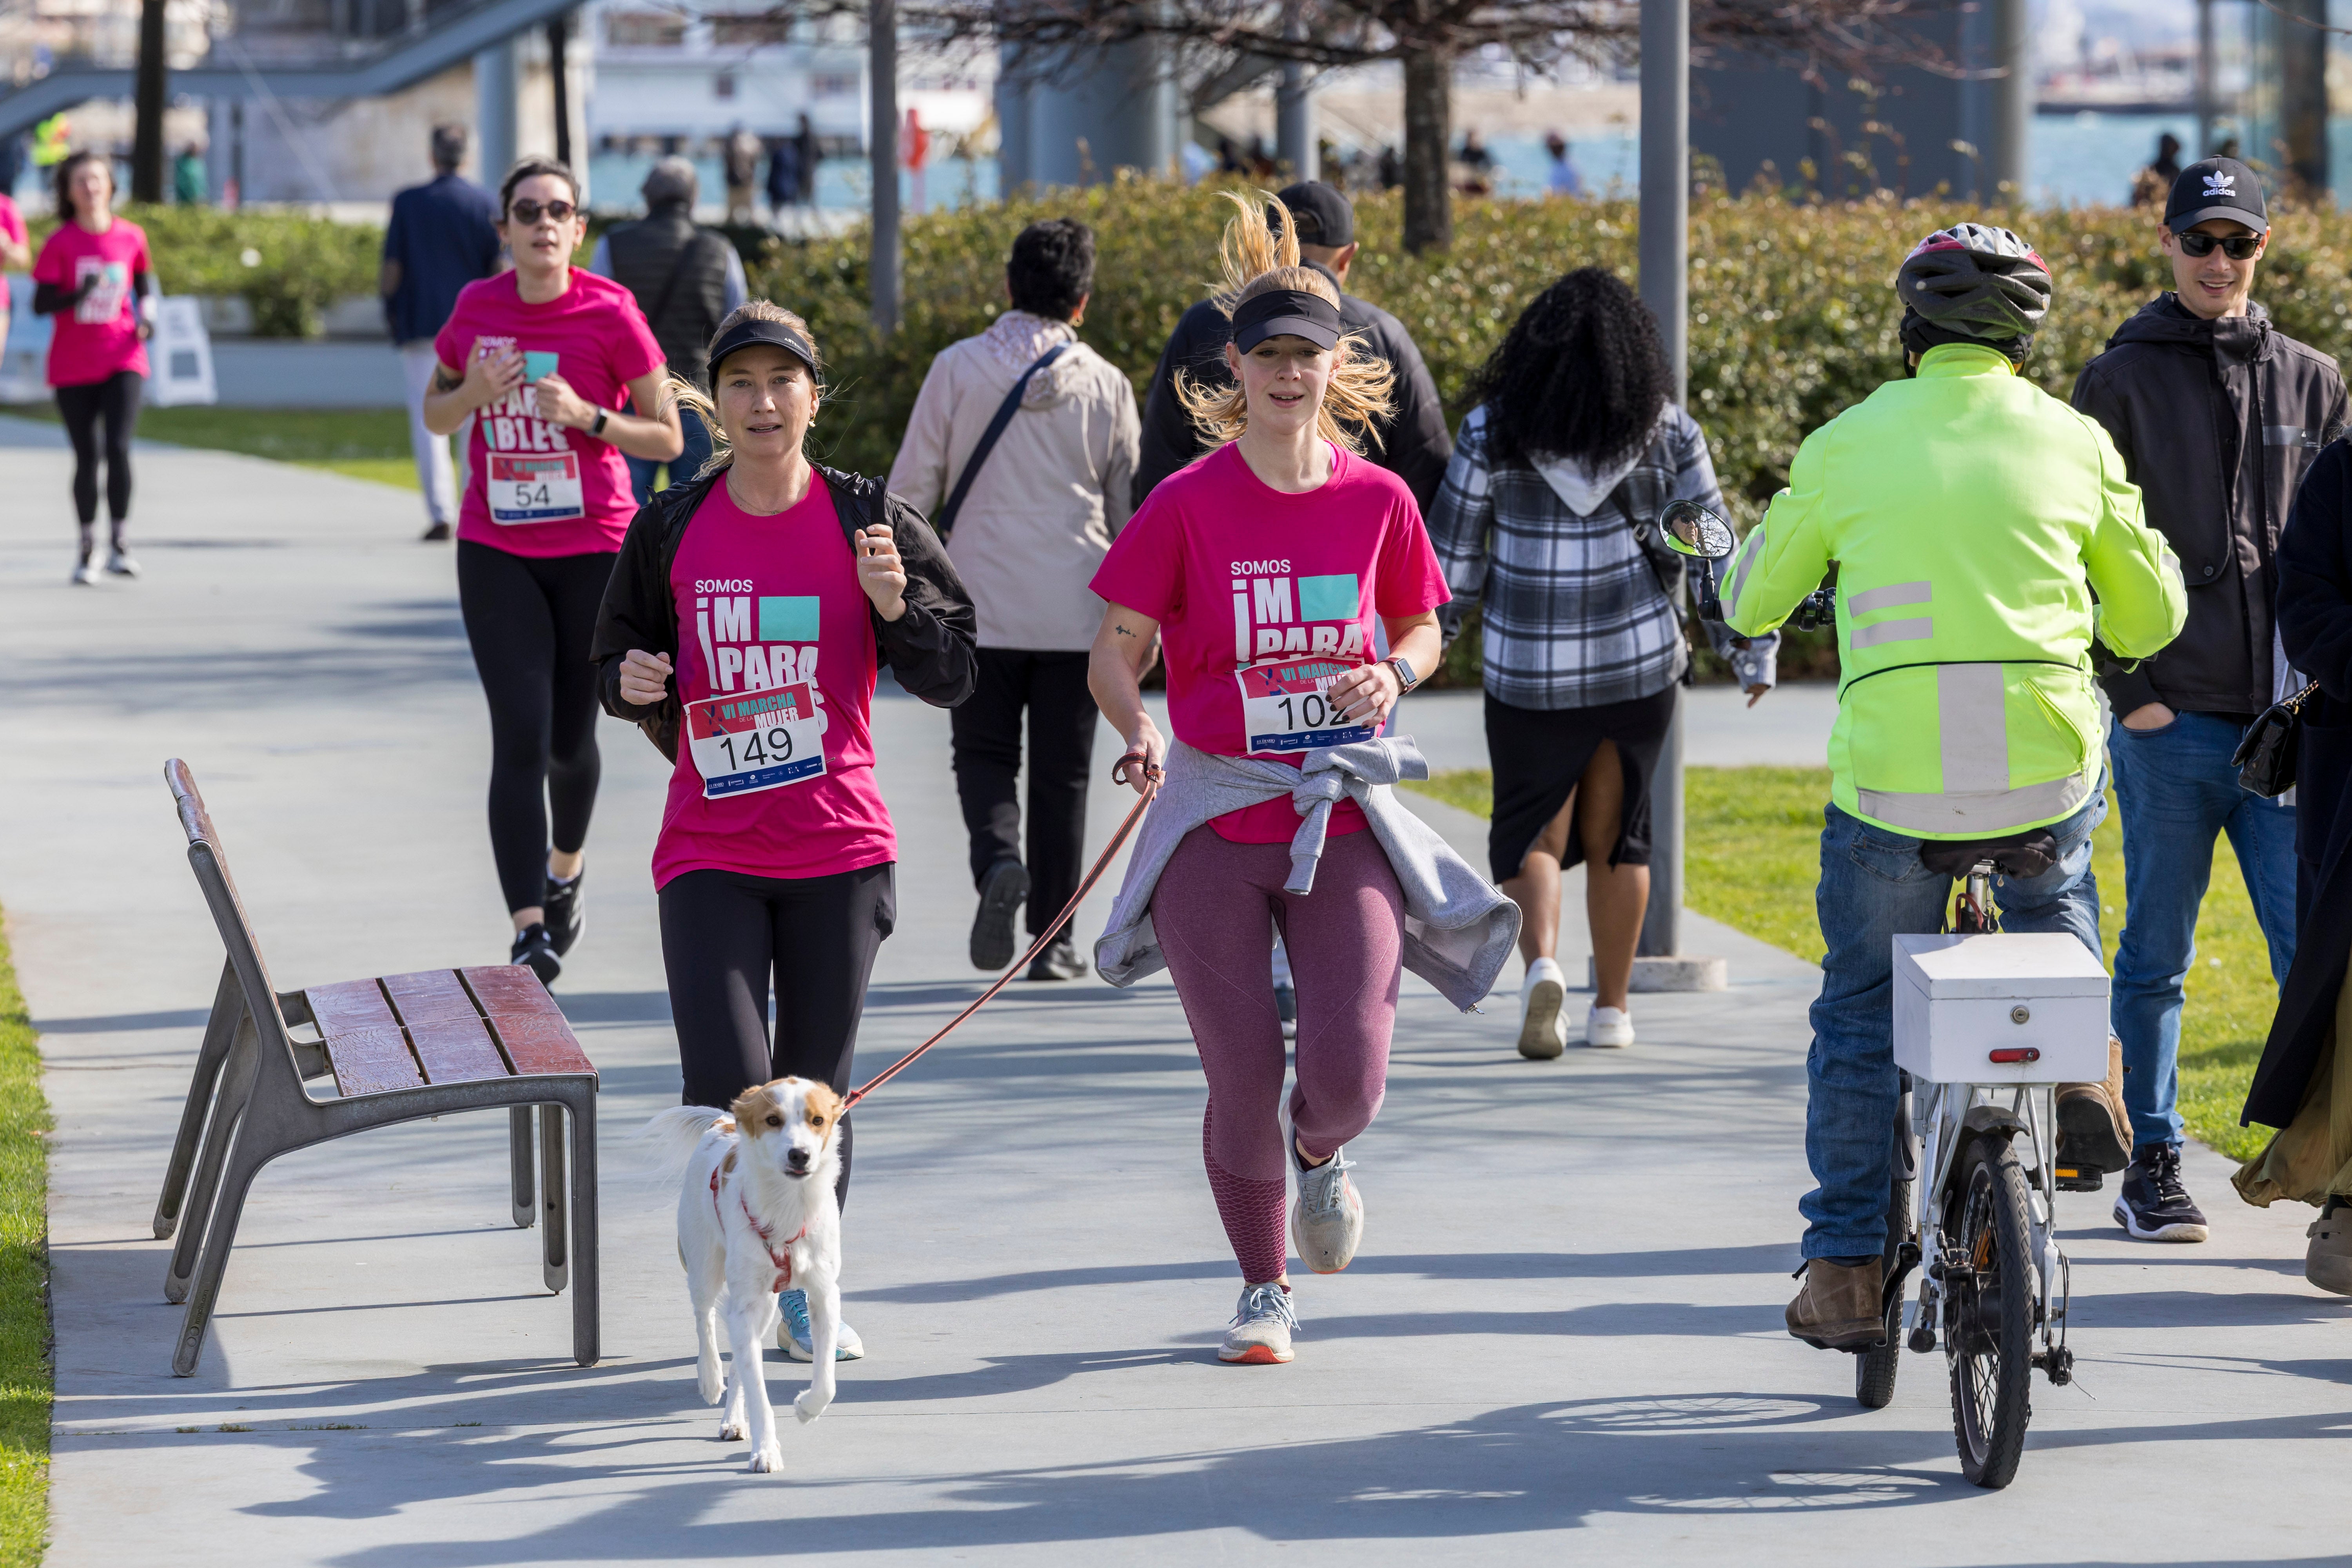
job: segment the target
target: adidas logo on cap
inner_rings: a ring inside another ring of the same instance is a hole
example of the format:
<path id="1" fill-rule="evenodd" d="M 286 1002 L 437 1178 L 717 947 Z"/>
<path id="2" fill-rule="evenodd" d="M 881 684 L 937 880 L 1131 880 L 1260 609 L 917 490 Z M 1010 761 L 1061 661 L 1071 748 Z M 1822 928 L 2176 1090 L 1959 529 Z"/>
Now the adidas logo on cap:
<path id="1" fill-rule="evenodd" d="M 2231 196 L 2235 195 L 2235 177 L 2226 173 L 2216 172 L 2208 174 L 2203 177 L 2205 193 L 2209 196 Z"/>

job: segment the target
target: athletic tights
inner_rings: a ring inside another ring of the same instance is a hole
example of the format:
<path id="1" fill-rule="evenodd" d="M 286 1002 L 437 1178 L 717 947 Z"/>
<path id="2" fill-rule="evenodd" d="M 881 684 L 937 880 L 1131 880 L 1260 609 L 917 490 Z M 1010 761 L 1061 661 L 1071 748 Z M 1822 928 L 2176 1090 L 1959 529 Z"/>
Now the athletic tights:
<path id="1" fill-rule="evenodd" d="M 467 540 L 456 546 L 461 613 L 489 710 L 493 744 L 488 809 L 494 859 L 509 911 L 544 904 L 549 849 L 573 854 L 584 844 L 600 780 L 595 676 L 588 656 L 594 623 L 616 554 L 601 552 L 542 558 L 522 557 Z"/>
<path id="2" fill-rule="evenodd" d="M 82 536 L 83 560 L 89 559 L 98 507 L 101 439 L 98 427 L 103 423 L 102 448 L 106 470 L 106 496 L 114 544 L 121 546 L 131 496 L 131 445 L 141 405 L 143 377 L 127 369 L 99 382 L 55 387 L 54 394 L 75 455 L 72 490 Z"/>
<path id="3" fill-rule="evenodd" d="M 780 879 L 715 868 L 682 872 L 657 893 L 664 959 L 682 1068 L 684 1104 L 725 1108 L 750 1087 L 788 1075 L 821 1080 L 846 1094 L 866 987 L 878 946 L 895 926 L 895 865 L 884 864 L 827 876 Z M 846 1118 L 840 1123 L 840 1171 L 836 1192 L 845 1205 L 853 1134 Z M 771 974 L 775 994 L 773 1039 L 769 1029 Z"/>
<path id="4" fill-rule="evenodd" d="M 1376 835 L 1365 830 L 1328 839 L 1308 895 L 1285 892 L 1291 868 L 1289 845 L 1229 843 L 1206 824 L 1188 833 L 1162 871 L 1152 894 L 1150 914 L 1210 1085 L 1202 1131 L 1204 1162 L 1216 1206 L 1246 1283 L 1270 1282 L 1286 1272 L 1285 1202 L 1290 1160 L 1280 1121 L 1286 1052 L 1269 975 L 1268 916 L 1281 932 L 1293 972 L 1297 994 L 1296 1084 L 1289 1096 L 1289 1115 L 1307 1152 L 1319 1161 L 1368 1128 L 1381 1102 L 1401 975 L 1402 893 Z"/>

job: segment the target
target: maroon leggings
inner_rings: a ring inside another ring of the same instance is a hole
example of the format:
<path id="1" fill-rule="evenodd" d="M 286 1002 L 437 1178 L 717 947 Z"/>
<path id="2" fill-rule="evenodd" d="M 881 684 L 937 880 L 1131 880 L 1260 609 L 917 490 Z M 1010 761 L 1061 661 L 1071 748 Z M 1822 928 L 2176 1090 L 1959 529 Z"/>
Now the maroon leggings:
<path id="1" fill-rule="evenodd" d="M 1234 844 L 1204 825 L 1186 835 L 1153 889 L 1150 915 L 1208 1079 L 1210 1096 L 1203 1120 L 1203 1156 L 1217 1208 L 1246 1283 L 1271 1281 L 1286 1273 L 1286 1152 L 1279 1118 L 1286 1051 L 1271 984 L 1269 920 L 1282 931 L 1296 984 L 1298 1015 L 1291 1117 L 1304 1148 L 1317 1159 L 1335 1152 L 1369 1125 L 1381 1105 L 1399 989 L 1402 900 L 1392 869 L 1373 832 L 1364 831 L 1328 839 L 1309 895 L 1286 893 L 1291 860 L 1288 844 Z"/>

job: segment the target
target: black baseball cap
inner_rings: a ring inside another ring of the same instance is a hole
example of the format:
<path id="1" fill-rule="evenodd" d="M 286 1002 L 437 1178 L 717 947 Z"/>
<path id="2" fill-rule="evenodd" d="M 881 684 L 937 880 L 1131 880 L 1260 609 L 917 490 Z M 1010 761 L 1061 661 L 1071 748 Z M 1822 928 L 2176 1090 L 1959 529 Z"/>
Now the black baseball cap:
<path id="1" fill-rule="evenodd" d="M 1276 199 L 1290 214 L 1300 244 L 1337 248 L 1353 242 L 1353 207 L 1342 193 L 1318 180 L 1295 183 L 1277 193 Z"/>
<path id="2" fill-rule="evenodd" d="M 2164 226 L 2177 235 L 2211 219 L 2227 219 L 2242 224 L 2258 235 L 2269 227 L 2265 200 L 2260 178 L 2248 165 L 2235 159 L 2218 156 L 2205 159 L 2185 168 L 2173 184 L 2164 216 Z"/>

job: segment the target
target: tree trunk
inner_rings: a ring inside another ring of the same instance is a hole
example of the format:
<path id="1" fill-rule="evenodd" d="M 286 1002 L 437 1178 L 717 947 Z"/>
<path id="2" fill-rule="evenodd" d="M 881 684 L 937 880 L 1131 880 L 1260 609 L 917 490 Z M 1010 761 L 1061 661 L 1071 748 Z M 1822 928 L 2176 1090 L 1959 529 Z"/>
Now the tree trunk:
<path id="1" fill-rule="evenodd" d="M 1403 242 L 1409 252 L 1450 247 L 1453 233 L 1447 171 L 1450 122 L 1451 57 L 1439 47 L 1423 46 L 1407 52 L 1403 59 L 1405 134 Z"/>
<path id="2" fill-rule="evenodd" d="M 2286 164 L 2293 188 L 2305 200 L 2324 200 L 2329 188 L 2328 100 L 2325 37 L 2287 20 L 2275 24 L 2280 58 L 2282 128 Z M 2277 9 L 2324 28 L 2328 23 L 2326 0 L 2288 0 Z"/>
<path id="3" fill-rule="evenodd" d="M 131 198 L 137 202 L 160 203 L 164 199 L 165 154 L 163 121 L 167 99 L 164 0 L 142 0 L 135 84 L 136 118 L 131 168 Z"/>
<path id="4" fill-rule="evenodd" d="M 567 53 L 568 31 L 568 15 L 560 14 L 546 22 L 545 28 L 549 51 L 553 102 L 555 159 L 568 167 L 572 166 Z"/>

